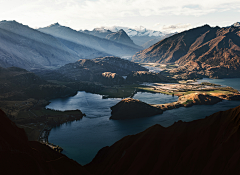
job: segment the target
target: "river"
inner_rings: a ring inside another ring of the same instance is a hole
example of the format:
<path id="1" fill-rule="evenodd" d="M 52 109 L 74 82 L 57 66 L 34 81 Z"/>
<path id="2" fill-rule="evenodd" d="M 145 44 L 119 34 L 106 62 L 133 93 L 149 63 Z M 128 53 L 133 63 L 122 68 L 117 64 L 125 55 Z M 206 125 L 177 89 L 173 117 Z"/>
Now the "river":
<path id="1" fill-rule="evenodd" d="M 59 145 L 64 149 L 63 154 L 83 165 L 89 163 L 100 149 L 105 146 L 109 146 L 125 136 L 138 133 L 155 124 L 160 124 L 165 127 L 172 125 L 175 122 L 179 120 L 186 121 L 190 121 L 203 118 L 217 111 L 226 110 L 240 105 L 240 101 L 225 101 L 225 100 L 214 105 L 197 105 L 187 108 L 183 107 L 176 109 L 166 111 L 162 114 L 151 117 L 136 119 L 117 121 L 113 120 L 109 120 L 111 113 L 110 108 L 121 100 L 120 98 L 110 99 L 102 99 L 102 95 L 88 93 L 81 91 L 76 95 L 77 96 L 59 99 L 53 99 L 47 108 L 58 110 L 80 109 L 84 113 L 86 113 L 86 117 L 83 117 L 80 121 L 76 121 L 64 124 L 58 127 L 52 129 L 49 135 L 49 142 Z M 133 97 L 151 104 L 158 103 L 164 103 L 177 101 L 177 97 L 156 93 L 156 94 L 139 92 Z M 240 78 L 230 79 L 205 79 L 198 81 L 200 82 L 207 81 L 213 83 L 232 87 L 240 91 Z"/>

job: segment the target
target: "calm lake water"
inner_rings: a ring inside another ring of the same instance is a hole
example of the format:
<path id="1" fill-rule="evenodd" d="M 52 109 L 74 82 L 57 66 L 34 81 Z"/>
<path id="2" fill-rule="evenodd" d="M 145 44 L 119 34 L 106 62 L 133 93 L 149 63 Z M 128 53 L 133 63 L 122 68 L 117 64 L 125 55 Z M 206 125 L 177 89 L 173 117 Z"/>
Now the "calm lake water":
<path id="1" fill-rule="evenodd" d="M 49 142 L 59 145 L 64 149 L 63 154 L 83 165 L 89 163 L 94 157 L 99 150 L 105 146 L 109 146 L 111 145 L 125 136 L 138 133 L 155 124 L 160 124 L 166 127 L 171 125 L 178 120 L 189 121 L 200 119 L 212 114 L 212 113 L 229 109 L 240 105 L 240 101 L 223 101 L 214 105 L 197 105 L 187 108 L 184 107 L 167 111 L 160 115 L 144 118 L 119 121 L 109 120 L 111 113 L 110 107 L 122 100 L 118 98 L 114 99 L 102 99 L 102 95 L 93 94 L 80 91 L 75 97 L 64 98 L 51 100 L 51 103 L 46 107 L 51 109 L 62 110 L 79 109 L 88 116 L 81 118 L 82 120 L 64 124 L 51 130 L 49 137 Z M 133 97 L 135 98 L 151 104 L 164 103 L 177 101 L 177 97 L 173 97 L 168 95 L 139 92 Z M 236 78 L 234 79 L 205 79 L 198 81 L 200 82 L 207 81 L 213 83 L 232 87 L 240 91 L 240 78 Z"/>

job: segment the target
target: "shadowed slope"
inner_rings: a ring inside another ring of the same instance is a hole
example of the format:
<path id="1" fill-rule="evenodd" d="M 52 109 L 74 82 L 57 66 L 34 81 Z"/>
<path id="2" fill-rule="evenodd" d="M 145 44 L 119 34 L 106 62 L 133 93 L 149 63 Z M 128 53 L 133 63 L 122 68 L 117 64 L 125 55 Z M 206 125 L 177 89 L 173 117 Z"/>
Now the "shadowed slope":
<path id="1" fill-rule="evenodd" d="M 94 174 L 114 175 L 141 174 L 155 174 L 174 175 L 172 174 L 184 175 L 193 174 L 198 175 L 217 174 L 219 175 L 238 174 L 240 170 L 240 139 L 239 141 L 240 133 L 240 106 L 223 112 L 216 113 L 206 118 L 190 122 L 184 122 L 180 121 L 169 127 L 165 128 L 159 125 L 154 125 L 143 132 L 135 135 L 125 137 L 111 146 L 101 149 L 91 163 L 85 166 L 90 171 Z"/>

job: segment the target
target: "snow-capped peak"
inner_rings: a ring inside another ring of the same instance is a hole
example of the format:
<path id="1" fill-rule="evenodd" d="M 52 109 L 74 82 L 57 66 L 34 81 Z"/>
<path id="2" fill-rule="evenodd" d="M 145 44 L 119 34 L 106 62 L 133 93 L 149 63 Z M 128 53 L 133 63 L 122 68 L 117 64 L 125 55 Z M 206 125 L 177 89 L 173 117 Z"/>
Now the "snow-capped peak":
<path id="1" fill-rule="evenodd" d="M 240 22 L 237 22 L 232 25 L 232 26 L 236 27 L 240 27 Z"/>
<path id="2" fill-rule="evenodd" d="M 106 29 L 102 27 L 100 28 L 94 28 L 93 32 L 94 31 L 103 32 L 103 33 L 106 32 L 112 32 L 108 29 Z"/>
<path id="3" fill-rule="evenodd" d="M 156 31 L 147 29 L 146 28 L 142 26 L 133 28 L 117 26 L 112 26 L 114 27 L 106 27 L 96 28 L 93 30 L 99 30 L 103 31 L 105 30 L 109 30 L 113 32 L 117 32 L 121 29 L 123 29 L 130 37 L 135 36 L 153 36 L 160 37 L 166 34 L 160 31 Z"/>

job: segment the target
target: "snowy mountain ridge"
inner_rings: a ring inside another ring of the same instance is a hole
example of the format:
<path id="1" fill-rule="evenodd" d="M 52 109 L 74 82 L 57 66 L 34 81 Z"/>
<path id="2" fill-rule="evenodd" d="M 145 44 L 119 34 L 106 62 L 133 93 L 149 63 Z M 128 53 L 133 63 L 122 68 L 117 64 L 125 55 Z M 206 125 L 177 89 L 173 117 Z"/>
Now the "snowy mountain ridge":
<path id="1" fill-rule="evenodd" d="M 232 26 L 236 27 L 240 27 L 240 22 L 237 22 L 232 25 Z"/>
<path id="2" fill-rule="evenodd" d="M 120 30 L 121 29 L 123 29 L 130 37 L 137 36 L 147 36 L 151 37 L 152 36 L 157 37 L 161 37 L 165 35 L 166 35 L 166 33 L 159 31 L 150 30 L 143 27 L 142 26 L 134 28 L 133 30 L 133 28 L 117 26 L 114 26 L 110 27 L 103 27 L 93 29 L 99 31 L 104 32 L 108 30 L 113 31 L 111 32 L 116 32 Z"/>

